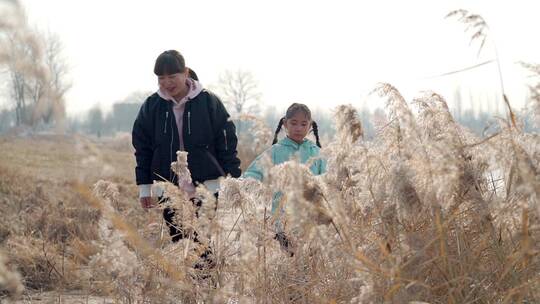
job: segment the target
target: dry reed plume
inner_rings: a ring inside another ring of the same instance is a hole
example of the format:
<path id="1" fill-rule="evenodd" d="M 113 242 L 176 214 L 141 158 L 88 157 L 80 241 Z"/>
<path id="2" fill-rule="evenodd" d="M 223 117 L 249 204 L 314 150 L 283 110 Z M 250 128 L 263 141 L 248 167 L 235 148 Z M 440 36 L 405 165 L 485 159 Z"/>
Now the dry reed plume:
<path id="1" fill-rule="evenodd" d="M 142 245 L 129 240 L 134 236 L 123 236 L 127 243 L 123 245 L 110 229 L 118 224 L 109 225 L 102 248 L 111 247 L 112 253 L 101 253 L 107 263 L 130 262 L 138 267 L 122 267 L 128 274 L 129 280 L 122 280 L 122 272 L 111 266 L 101 273 L 123 288 L 108 291 L 120 299 L 128 299 L 127 290 L 134 299 L 159 300 L 150 290 L 168 292 L 167 301 L 180 300 L 184 302 L 205 301 L 223 304 L 229 301 L 275 303 L 299 302 L 304 303 L 341 302 L 366 303 L 494 303 L 535 302 L 539 300 L 539 218 L 538 199 L 540 182 L 538 149 L 539 137 L 520 133 L 506 121 L 501 121 L 498 133 L 485 139 L 476 138 L 454 121 L 443 97 L 433 92 L 425 92 L 413 101 L 414 112 L 395 87 L 383 83 L 377 91 L 387 100 L 387 121 L 379 128 L 377 139 L 369 142 L 362 140 L 362 126 L 353 107 L 341 106 L 335 111 L 339 134 L 335 142 L 329 143 L 323 152 L 328 158 L 328 171 L 324 176 L 313 177 L 305 166 L 293 161 L 269 169 L 265 183 L 247 179 L 223 179 L 218 203 L 202 188 L 196 189 L 205 201 L 198 217 L 182 193 L 172 185 L 165 185 L 173 195 L 172 205 L 179 210 L 178 218 L 201 237 L 203 245 L 212 247 L 216 262 L 215 268 L 207 269 L 203 277 L 192 267 L 197 261 L 202 246 L 189 240 L 155 250 L 155 254 L 139 254 Z M 276 188 L 284 193 L 281 204 L 285 214 L 279 219 L 291 245 L 292 257 L 274 240 L 276 216 L 271 214 L 269 202 Z M 184 274 L 168 282 L 166 272 L 159 272 L 164 264 L 170 271 Z M 179 162 L 172 164 L 179 173 L 185 168 L 185 157 L 179 153 Z M 118 249 L 131 257 L 119 257 Z"/>

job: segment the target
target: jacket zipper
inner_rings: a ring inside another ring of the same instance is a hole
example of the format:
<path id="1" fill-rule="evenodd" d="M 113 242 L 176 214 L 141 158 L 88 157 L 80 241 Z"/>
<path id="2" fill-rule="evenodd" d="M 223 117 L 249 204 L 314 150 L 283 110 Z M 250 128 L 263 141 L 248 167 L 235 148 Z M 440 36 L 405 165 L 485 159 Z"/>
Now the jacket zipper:
<path id="1" fill-rule="evenodd" d="M 169 113 L 167 110 L 166 114 L 166 118 L 164 124 L 164 134 L 168 133 L 166 131 L 166 127 Z"/>
<path id="2" fill-rule="evenodd" d="M 227 152 L 228 148 L 227 135 L 227 134 L 225 129 L 223 129 L 223 131 L 225 142 L 225 149 Z"/>
<path id="3" fill-rule="evenodd" d="M 191 113 L 192 112 L 188 111 L 188 134 L 191 135 Z"/>
<path id="4" fill-rule="evenodd" d="M 170 125 L 171 130 L 171 134 L 170 147 L 169 146 L 170 151 L 169 158 L 169 162 L 172 163 L 173 159 L 173 148 L 174 134 L 173 125 L 172 121 Z M 169 170 L 169 181 L 171 181 L 171 183 L 174 183 L 174 176 L 172 170 Z"/>

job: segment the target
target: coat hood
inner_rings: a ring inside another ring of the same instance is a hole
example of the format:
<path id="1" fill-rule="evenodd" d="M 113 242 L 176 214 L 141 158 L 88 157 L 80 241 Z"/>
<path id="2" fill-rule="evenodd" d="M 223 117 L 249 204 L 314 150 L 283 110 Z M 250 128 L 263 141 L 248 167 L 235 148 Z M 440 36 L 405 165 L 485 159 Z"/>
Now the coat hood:
<path id="1" fill-rule="evenodd" d="M 197 81 L 193 79 L 189 78 L 186 81 L 189 90 L 187 95 L 182 99 L 180 100 L 176 100 L 166 92 L 160 88 L 158 89 L 157 94 L 162 98 L 166 100 L 171 101 L 176 105 L 181 105 L 188 101 L 189 100 L 193 99 L 202 92 L 203 88 L 201 84 Z"/>

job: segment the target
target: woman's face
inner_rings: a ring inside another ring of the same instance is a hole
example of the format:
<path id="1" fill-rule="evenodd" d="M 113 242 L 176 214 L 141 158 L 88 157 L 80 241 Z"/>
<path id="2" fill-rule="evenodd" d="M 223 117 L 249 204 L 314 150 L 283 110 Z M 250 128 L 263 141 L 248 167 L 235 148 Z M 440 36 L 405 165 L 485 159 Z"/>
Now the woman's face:
<path id="1" fill-rule="evenodd" d="M 168 94 L 173 97 L 176 97 L 181 94 L 185 93 L 186 87 L 187 89 L 186 81 L 188 73 L 187 68 L 186 71 L 182 73 L 169 74 L 158 76 L 158 82 L 160 89 Z"/>
<path id="2" fill-rule="evenodd" d="M 298 143 L 302 143 L 304 139 L 307 135 L 310 129 L 311 125 L 311 121 L 305 114 L 298 110 L 291 118 L 285 119 L 284 125 L 288 137 Z"/>

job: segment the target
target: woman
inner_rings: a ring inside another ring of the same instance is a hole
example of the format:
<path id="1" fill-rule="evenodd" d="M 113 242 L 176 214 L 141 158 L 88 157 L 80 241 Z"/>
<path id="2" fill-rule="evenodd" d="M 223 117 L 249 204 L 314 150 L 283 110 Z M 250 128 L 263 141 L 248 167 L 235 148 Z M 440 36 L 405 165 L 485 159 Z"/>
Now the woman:
<path id="1" fill-rule="evenodd" d="M 132 142 L 135 149 L 136 164 L 136 181 L 139 188 L 140 203 L 143 208 L 150 208 L 154 206 L 152 199 L 151 186 L 154 180 L 159 181 L 167 180 L 178 185 L 176 174 L 171 169 L 171 163 L 176 160 L 176 150 L 188 151 L 188 166 L 194 183 L 180 185 L 199 207 L 201 202 L 193 198 L 196 184 L 204 183 L 211 191 L 215 191 L 217 177 L 228 175 L 240 177 L 240 161 L 237 156 L 237 141 L 235 125 L 229 119 L 229 115 L 220 99 L 214 94 L 203 88 L 186 66 L 183 56 L 175 50 L 168 50 L 159 55 L 155 63 L 154 72 L 158 78 L 159 89 L 144 102 L 134 123 L 132 134 Z M 174 210 L 164 209 L 164 217 L 170 229 L 170 233 L 173 243 L 185 237 L 180 223 L 173 223 Z M 153 196 L 167 196 L 160 191 Z"/>

